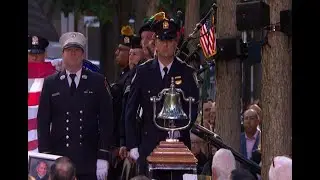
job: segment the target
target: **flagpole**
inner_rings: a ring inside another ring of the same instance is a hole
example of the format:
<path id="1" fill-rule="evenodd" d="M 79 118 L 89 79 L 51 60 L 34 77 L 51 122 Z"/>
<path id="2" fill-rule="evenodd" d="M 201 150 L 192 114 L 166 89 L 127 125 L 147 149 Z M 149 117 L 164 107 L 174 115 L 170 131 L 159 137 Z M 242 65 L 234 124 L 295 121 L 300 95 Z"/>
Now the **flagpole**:
<path id="1" fill-rule="evenodd" d="M 182 44 L 181 47 L 179 47 L 177 51 L 176 56 L 179 56 L 182 51 L 182 49 L 183 49 L 187 46 L 188 42 L 192 39 L 196 39 L 193 36 L 199 31 L 209 16 L 216 11 L 217 7 L 216 3 L 213 3 L 210 9 L 207 14 L 206 14 L 204 18 L 201 19 L 199 23 L 196 24 L 196 26 L 191 34 L 189 34 L 189 35 L 186 39 Z"/>

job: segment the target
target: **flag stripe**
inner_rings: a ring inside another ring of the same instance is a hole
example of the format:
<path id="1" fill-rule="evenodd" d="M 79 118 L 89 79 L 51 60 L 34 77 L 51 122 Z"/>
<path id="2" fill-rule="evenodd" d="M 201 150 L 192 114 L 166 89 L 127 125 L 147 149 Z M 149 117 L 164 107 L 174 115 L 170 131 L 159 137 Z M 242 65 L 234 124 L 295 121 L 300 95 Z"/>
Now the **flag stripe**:
<path id="1" fill-rule="evenodd" d="M 32 141 L 37 140 L 37 130 L 35 129 L 33 130 L 29 130 L 28 133 L 28 142 Z"/>
<path id="2" fill-rule="evenodd" d="M 36 78 L 34 79 L 28 79 L 28 87 L 29 85 L 29 81 L 31 84 L 32 81 L 32 84 L 30 86 L 30 88 L 28 88 L 28 92 L 30 93 L 37 92 L 41 92 L 44 80 L 44 78 Z"/>
<path id="3" fill-rule="evenodd" d="M 37 129 L 37 119 L 36 118 L 34 119 L 29 119 L 28 122 L 28 131 L 30 131 L 36 129 Z"/>
<path id="4" fill-rule="evenodd" d="M 38 106 L 39 105 L 35 106 L 28 106 L 28 119 L 33 119 L 37 118 Z"/>
<path id="5" fill-rule="evenodd" d="M 39 101 L 41 92 L 43 87 L 44 79 L 46 77 L 49 75 L 53 74 L 55 71 L 55 67 L 49 62 L 45 62 L 43 63 L 28 63 L 28 151 L 38 152 L 38 147 L 37 126 L 37 117 Z"/>
<path id="6" fill-rule="evenodd" d="M 42 92 L 39 92 L 35 93 L 29 93 L 28 98 L 28 106 L 35 106 L 39 104 L 40 94 Z"/>
<path id="7" fill-rule="evenodd" d="M 208 58 L 216 54 L 216 46 L 215 33 L 213 23 L 212 23 L 210 18 L 208 18 L 206 22 L 203 25 L 200 30 L 200 43 L 204 54 L 206 58 Z"/>
<path id="8" fill-rule="evenodd" d="M 38 147 L 37 149 L 38 145 L 38 140 L 36 140 L 28 142 L 28 151 L 38 152 Z"/>
<path id="9" fill-rule="evenodd" d="M 28 78 L 42 78 L 47 77 L 47 76 L 52 74 L 56 71 L 55 68 L 51 63 L 52 62 L 45 62 L 43 63 L 28 63 Z"/>

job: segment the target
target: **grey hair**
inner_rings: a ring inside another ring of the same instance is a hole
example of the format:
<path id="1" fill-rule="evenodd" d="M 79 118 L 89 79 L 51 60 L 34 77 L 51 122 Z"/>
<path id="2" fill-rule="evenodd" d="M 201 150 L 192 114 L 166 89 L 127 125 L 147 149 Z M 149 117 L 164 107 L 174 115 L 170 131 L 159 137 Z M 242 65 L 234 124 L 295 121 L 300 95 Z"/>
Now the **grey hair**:
<path id="1" fill-rule="evenodd" d="M 234 169 L 236 169 L 236 164 L 235 159 L 231 151 L 226 149 L 225 149 L 222 148 L 218 150 L 213 157 L 212 161 L 212 165 L 211 168 L 214 169 L 215 169 L 216 175 L 218 178 L 218 180 L 227 180 Z"/>
<path id="2" fill-rule="evenodd" d="M 271 163 L 269 171 L 269 180 L 292 180 L 292 159 L 284 156 L 278 156 L 273 159 L 273 163 Z"/>

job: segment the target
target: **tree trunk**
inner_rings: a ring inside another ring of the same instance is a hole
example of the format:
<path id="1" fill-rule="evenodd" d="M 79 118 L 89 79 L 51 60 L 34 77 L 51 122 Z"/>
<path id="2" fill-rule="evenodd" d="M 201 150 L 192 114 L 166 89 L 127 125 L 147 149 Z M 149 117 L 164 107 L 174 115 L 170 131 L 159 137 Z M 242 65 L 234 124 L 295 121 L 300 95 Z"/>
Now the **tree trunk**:
<path id="1" fill-rule="evenodd" d="M 216 104 L 217 110 L 216 129 L 217 133 L 221 136 L 224 142 L 225 143 L 233 148 L 237 151 L 240 151 L 240 135 L 241 131 L 240 120 L 240 112 L 241 104 L 240 106 L 241 86 L 241 68 L 239 59 L 235 59 L 230 61 L 226 61 L 223 59 L 219 59 L 216 63 Z M 217 21 L 216 29 L 218 38 L 235 38 L 237 33 L 236 24 L 236 1 L 232 0 L 217 0 L 218 9 L 217 10 L 217 18 L 215 18 Z"/>
<path id="2" fill-rule="evenodd" d="M 146 10 L 148 9 L 146 4 L 145 1 L 146 0 L 132 0 L 134 8 L 135 16 L 135 33 L 139 33 L 138 32 L 140 28 L 143 24 L 144 17 L 145 18 L 147 18 L 146 14 Z"/>
<path id="3" fill-rule="evenodd" d="M 116 77 L 115 76 L 115 65 L 114 54 L 115 46 L 118 41 L 118 37 L 114 35 L 119 33 L 114 32 L 113 23 L 108 22 L 110 23 L 101 23 L 100 26 L 101 44 L 100 49 L 101 47 L 100 54 L 101 52 L 100 59 L 100 66 L 101 70 L 103 73 L 107 78 L 110 83 L 114 81 Z"/>
<path id="4" fill-rule="evenodd" d="M 160 1 L 161 0 L 147 0 L 144 2 L 148 5 L 147 6 L 146 16 L 149 17 L 153 15 L 157 12 Z"/>
<path id="5" fill-rule="evenodd" d="M 200 1 L 198 0 L 186 0 L 186 4 L 185 19 L 185 34 L 188 35 L 193 32 L 193 28 L 194 29 L 196 24 L 199 22 L 200 16 L 199 9 L 200 11 Z"/>
<path id="6" fill-rule="evenodd" d="M 272 158 L 281 155 L 290 155 L 292 151 L 292 144 L 291 140 L 292 136 L 292 109 L 291 104 L 292 90 L 291 92 L 292 84 L 292 74 L 291 76 L 292 60 L 289 50 L 289 38 L 284 34 L 280 32 L 270 32 L 268 36 L 268 41 L 271 47 L 265 46 L 263 47 L 262 56 L 262 87 L 261 91 L 262 113 L 262 143 L 261 147 L 262 151 L 262 179 L 268 179 L 268 173 Z M 285 0 L 279 1 L 275 0 L 267 1 L 270 6 L 270 19 L 271 25 L 280 21 L 280 11 L 283 10 L 291 9 L 291 0 Z"/>
<path id="7" fill-rule="evenodd" d="M 185 21 L 185 38 L 187 38 L 189 34 L 191 34 L 193 31 L 197 23 L 199 22 L 200 18 L 200 12 L 199 14 L 200 6 L 200 0 L 186 0 L 186 4 Z M 199 42 L 199 40 L 191 40 L 193 41 L 189 41 L 188 48 L 190 52 L 194 51 L 196 47 L 196 46 Z"/>

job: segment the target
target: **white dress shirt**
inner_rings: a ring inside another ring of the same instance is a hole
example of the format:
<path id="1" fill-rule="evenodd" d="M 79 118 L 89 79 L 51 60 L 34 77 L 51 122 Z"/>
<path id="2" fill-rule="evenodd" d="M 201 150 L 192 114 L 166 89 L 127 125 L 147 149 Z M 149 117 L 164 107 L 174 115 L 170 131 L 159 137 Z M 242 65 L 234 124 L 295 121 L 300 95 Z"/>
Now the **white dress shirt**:
<path id="1" fill-rule="evenodd" d="M 76 87 L 78 87 L 80 80 L 82 69 L 82 68 L 76 72 L 76 75 L 74 80 L 76 85 Z M 71 86 L 72 80 L 70 76 L 69 75 L 71 74 L 70 71 L 66 70 L 67 78 L 69 86 Z"/>
<path id="2" fill-rule="evenodd" d="M 169 68 L 168 69 L 167 73 L 169 73 L 171 66 L 173 62 L 173 60 L 169 65 L 165 66 L 158 60 L 161 74 L 162 78 L 164 77 L 165 73 L 166 72 L 162 69 L 165 67 Z"/>

